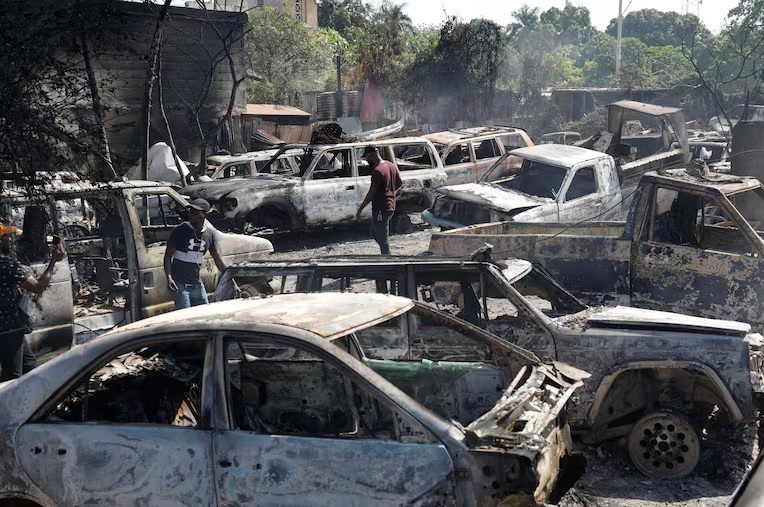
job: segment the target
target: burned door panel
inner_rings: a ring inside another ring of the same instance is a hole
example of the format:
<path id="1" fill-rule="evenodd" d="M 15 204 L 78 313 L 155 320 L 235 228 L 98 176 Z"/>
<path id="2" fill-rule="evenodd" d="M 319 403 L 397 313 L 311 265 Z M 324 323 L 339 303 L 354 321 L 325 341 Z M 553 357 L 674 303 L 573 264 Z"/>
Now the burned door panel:
<path id="1" fill-rule="evenodd" d="M 25 450 L 20 455 L 21 465 L 39 488 L 47 493 L 56 505 L 62 506 L 143 504 L 185 506 L 215 506 L 209 473 L 211 436 L 209 432 L 194 429 L 153 427 L 132 427 L 96 426 L 81 424 L 28 424 L 20 428 L 16 436 L 16 448 Z"/>
<path id="2" fill-rule="evenodd" d="M 417 433 L 410 429 L 419 427 L 405 414 L 395 414 L 382 402 L 362 390 L 340 370 L 306 351 L 272 342 L 265 338 L 256 341 L 232 340 L 228 342 L 228 377 L 230 385 L 230 411 L 234 416 L 236 430 L 216 433 L 214 437 L 215 477 L 220 506 L 323 505 L 420 505 L 447 504 L 453 500 L 453 465 L 447 450 L 422 429 Z"/>
<path id="3" fill-rule="evenodd" d="M 354 221 L 359 204 L 358 197 L 358 177 L 355 169 L 352 150 L 347 149 L 327 150 L 317 156 L 310 171 L 306 176 L 303 183 L 305 224 L 310 227 L 350 222 Z"/>
<path id="4" fill-rule="evenodd" d="M 453 465 L 449 454 L 442 445 L 408 443 L 379 440 L 363 440 L 261 435 L 242 430 L 215 433 L 215 456 L 216 484 L 221 506 L 262 507 L 292 505 L 346 505 L 371 506 L 406 505 L 453 505 Z"/>
<path id="5" fill-rule="evenodd" d="M 632 303 L 637 306 L 660 307 L 674 312 L 701 315 L 712 315 L 731 320 L 758 322 L 762 319 L 761 307 L 764 302 L 764 277 L 756 247 L 742 232 L 734 217 L 725 211 L 725 203 L 684 192 L 659 187 L 654 194 L 642 234 L 636 248 L 636 257 L 632 267 Z"/>

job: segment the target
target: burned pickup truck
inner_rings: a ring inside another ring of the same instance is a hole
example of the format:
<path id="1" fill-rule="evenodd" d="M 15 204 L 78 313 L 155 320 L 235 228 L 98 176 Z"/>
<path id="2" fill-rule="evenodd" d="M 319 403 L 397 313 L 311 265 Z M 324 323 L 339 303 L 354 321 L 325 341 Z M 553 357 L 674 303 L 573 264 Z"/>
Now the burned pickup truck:
<path id="1" fill-rule="evenodd" d="M 498 160 L 476 183 L 446 186 L 438 189 L 434 206 L 421 214 L 426 222 L 446 229 L 498 221 L 541 222 L 621 219 L 629 208 L 635 187 L 644 172 L 689 162 L 689 149 L 682 110 L 622 100 L 608 106 L 608 130 L 569 146 L 550 144 L 516 149 Z M 521 165 L 509 166 L 506 161 L 507 155 L 521 161 Z"/>
<path id="2" fill-rule="evenodd" d="M 0 385 L 0 505 L 80 507 L 86 505 L 260 506 L 265 505 L 317 506 L 455 506 L 536 505 L 549 499 L 572 444 L 564 408 L 580 383 L 561 367 L 541 363 L 534 355 L 467 323 L 403 297 L 373 294 L 292 294 L 257 300 L 228 301 L 182 310 L 132 324 L 83 345 L 17 380 Z M 423 320 L 472 342 L 473 360 L 416 361 L 371 359 L 358 337 L 390 329 L 394 324 L 411 319 Z"/>
<path id="3" fill-rule="evenodd" d="M 182 189 L 180 193 L 203 197 L 216 205 L 221 212 L 220 220 L 210 220 L 218 229 L 248 232 L 263 229 L 290 231 L 357 222 L 356 213 L 371 185 L 371 169 L 362 156 L 363 150 L 371 142 L 328 145 L 285 145 L 255 174 L 199 183 Z M 432 144 L 424 138 L 405 138 L 376 142 L 381 157 L 395 164 L 400 171 L 403 184 L 399 191 L 397 213 L 418 212 L 430 206 L 434 198 L 434 189 L 446 184 L 446 174 Z M 371 209 L 367 206 L 360 218 L 366 221 L 371 220 Z"/>
<path id="4" fill-rule="evenodd" d="M 416 299 L 453 314 L 547 360 L 560 361 L 591 373 L 580 390 L 567 406 L 573 432 L 587 443 L 595 443 L 626 436 L 628 451 L 637 468 L 651 477 L 678 478 L 691 472 L 699 460 L 702 430 L 708 427 L 712 412 L 717 421 L 733 424 L 751 419 L 753 391 L 761 392 L 762 339 L 747 324 L 624 307 L 610 308 L 589 308 L 564 289 L 541 267 L 516 259 L 500 262 L 434 257 L 392 257 L 351 256 L 278 261 L 258 261 L 230 267 L 222 277 L 215 296 L 222 299 L 236 295 L 235 286 L 248 286 L 254 278 L 271 277 L 275 292 L 306 291 L 386 291 Z M 468 355 L 474 346 L 428 319 L 414 318 L 392 321 L 376 332 L 357 335 L 369 357 L 435 361 L 450 360 Z M 752 376 L 748 364 L 758 369 Z"/>
<path id="5" fill-rule="evenodd" d="M 133 181 L 108 183 L 75 182 L 57 184 L 36 192 L 7 189 L 0 198 L 0 214 L 13 218 L 13 223 L 24 231 L 16 242 L 18 259 L 39 274 L 46 268 L 53 234 L 63 237 L 67 256 L 56 266 L 49 289 L 34 298 L 32 307 L 33 331 L 29 336 L 32 347 L 45 357 L 70 348 L 76 335 L 84 338 L 121 325 L 174 309 L 173 298 L 167 286 L 163 265 L 165 245 L 172 229 L 183 221 L 188 202 L 168 185 L 150 182 Z M 221 253 L 227 264 L 265 257 L 274 250 L 270 241 L 262 238 L 215 232 Z M 214 290 L 218 274 L 211 257 L 207 255 L 201 270 L 203 282 L 208 291 Z"/>
<path id="6" fill-rule="evenodd" d="M 573 293 L 591 304 L 622 304 L 712 318 L 722 317 L 750 323 L 757 332 L 764 329 L 764 190 L 758 179 L 677 169 L 649 173 L 643 177 L 638 187 L 626 222 L 542 223 L 496 223 L 479 225 L 433 234 L 429 250 L 438 255 L 464 256 L 487 243 L 493 245 L 495 255 L 515 255 L 543 265 Z"/>
<path id="7" fill-rule="evenodd" d="M 624 207 L 618 169 L 610 155 L 578 147 L 549 144 L 517 149 L 503 155 L 482 177 L 478 183 L 439 187 L 433 207 L 423 212 L 422 217 L 427 222 L 445 229 L 452 229 L 474 224 L 501 221 L 574 221 L 592 218 L 608 219 L 617 217 Z M 519 169 L 508 171 L 504 160 L 510 156 L 515 156 L 523 160 Z"/>

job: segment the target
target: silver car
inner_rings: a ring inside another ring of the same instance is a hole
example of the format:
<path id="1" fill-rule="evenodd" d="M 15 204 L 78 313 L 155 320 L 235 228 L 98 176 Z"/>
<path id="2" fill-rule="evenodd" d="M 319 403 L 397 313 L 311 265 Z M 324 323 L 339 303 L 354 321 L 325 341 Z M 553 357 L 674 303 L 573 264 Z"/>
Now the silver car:
<path id="1" fill-rule="evenodd" d="M 492 505 L 510 496 L 546 501 L 555 486 L 562 458 L 571 448 L 564 406 L 580 382 L 529 353 L 467 323 L 403 297 L 373 294 L 293 294 L 261 299 L 235 300 L 168 313 L 129 325 L 69 351 L 19 379 L 0 385 L 0 504 L 9 499 L 25 499 L 24 506 L 139 505 L 196 506 L 303 505 Z M 472 356 L 441 361 L 368 359 L 357 337 L 375 335 L 383 341 L 409 313 L 441 331 L 440 338 L 467 336 L 476 341 Z"/>

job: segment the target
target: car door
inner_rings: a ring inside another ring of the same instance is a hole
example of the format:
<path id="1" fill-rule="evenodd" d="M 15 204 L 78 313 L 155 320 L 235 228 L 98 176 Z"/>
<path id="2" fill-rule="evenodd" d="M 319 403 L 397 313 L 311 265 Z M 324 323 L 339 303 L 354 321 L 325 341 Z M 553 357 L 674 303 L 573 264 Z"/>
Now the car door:
<path id="1" fill-rule="evenodd" d="M 453 463 L 445 447 L 411 417 L 399 410 L 393 410 L 389 401 L 378 393 L 361 389 L 355 380 L 358 375 L 375 375 L 359 363 L 360 373 L 349 370 L 347 364 L 335 359 L 325 350 L 316 351 L 296 346 L 297 340 L 248 334 L 229 337 L 226 343 L 225 380 L 232 429 L 214 433 L 214 463 L 219 507 L 344 505 L 375 506 L 422 504 L 428 505 L 454 494 Z"/>
<path id="2" fill-rule="evenodd" d="M 492 167 L 495 162 L 502 154 L 497 138 L 490 138 L 479 141 L 475 141 L 471 142 L 475 157 L 475 163 L 473 166 L 473 173 L 471 176 L 471 182 L 476 182 Z M 507 158 L 506 165 L 509 169 L 509 160 Z"/>
<path id="3" fill-rule="evenodd" d="M 467 183 L 475 183 L 475 179 L 473 167 L 474 163 L 474 156 L 470 144 L 466 142 L 449 145 L 443 155 L 443 163 L 447 177 L 447 185 L 453 185 Z"/>
<path id="4" fill-rule="evenodd" d="M 713 199 L 707 195 L 693 194 L 676 189 L 658 187 L 654 189 L 641 235 L 637 238 L 631 271 L 632 305 L 680 313 L 748 322 L 755 325 L 764 321 L 761 308 L 764 303 L 764 277 L 760 250 L 741 229 L 746 220 L 732 211 L 733 207 L 723 195 Z"/>
<path id="5" fill-rule="evenodd" d="M 306 225 L 312 227 L 354 222 L 360 201 L 357 187 L 359 183 L 354 158 L 353 150 L 349 148 L 339 148 L 335 149 L 327 149 L 317 155 L 311 167 L 304 177 L 303 182 L 303 189 Z"/>
<path id="6" fill-rule="evenodd" d="M 576 222 L 588 219 L 596 220 L 603 211 L 603 207 L 607 196 L 598 190 L 602 186 L 593 163 L 572 168 L 569 175 L 558 199 L 558 221 L 563 222 Z"/>
<path id="7" fill-rule="evenodd" d="M 211 432 L 204 405 L 211 399 L 204 393 L 209 351 L 208 343 L 204 338 L 190 337 L 186 334 L 176 340 L 158 337 L 135 348 L 115 351 L 107 357 L 85 365 L 72 390 L 59 395 L 30 421 L 20 427 L 13 438 L 21 466 L 34 483 L 58 506 L 109 505 L 165 505 L 194 507 L 216 505 L 211 473 Z M 56 379 L 65 383 L 70 379 Z"/>

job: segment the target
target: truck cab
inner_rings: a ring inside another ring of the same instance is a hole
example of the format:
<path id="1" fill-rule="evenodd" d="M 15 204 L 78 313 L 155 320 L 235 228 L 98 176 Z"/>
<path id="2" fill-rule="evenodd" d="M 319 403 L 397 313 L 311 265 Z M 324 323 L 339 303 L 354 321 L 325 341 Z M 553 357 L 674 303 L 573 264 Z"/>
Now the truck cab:
<path id="1" fill-rule="evenodd" d="M 84 341 L 112 328 L 174 309 L 173 299 L 165 280 L 163 261 L 166 242 L 173 228 L 185 220 L 187 201 L 168 185 L 150 182 L 133 181 L 109 183 L 80 182 L 49 187 L 43 192 L 20 189 L 6 192 L 0 200 L 0 211 L 24 232 L 16 242 L 16 257 L 39 276 L 47 266 L 52 235 L 62 236 L 67 256 L 56 265 L 50 288 L 32 299 L 33 329 L 28 341 L 43 361 L 79 342 Z M 228 234 L 216 231 L 220 252 L 228 264 L 265 257 L 273 251 L 272 243 L 262 238 Z M 208 253 L 202 267 L 202 280 L 208 292 L 213 292 L 218 276 L 217 268 Z"/>

